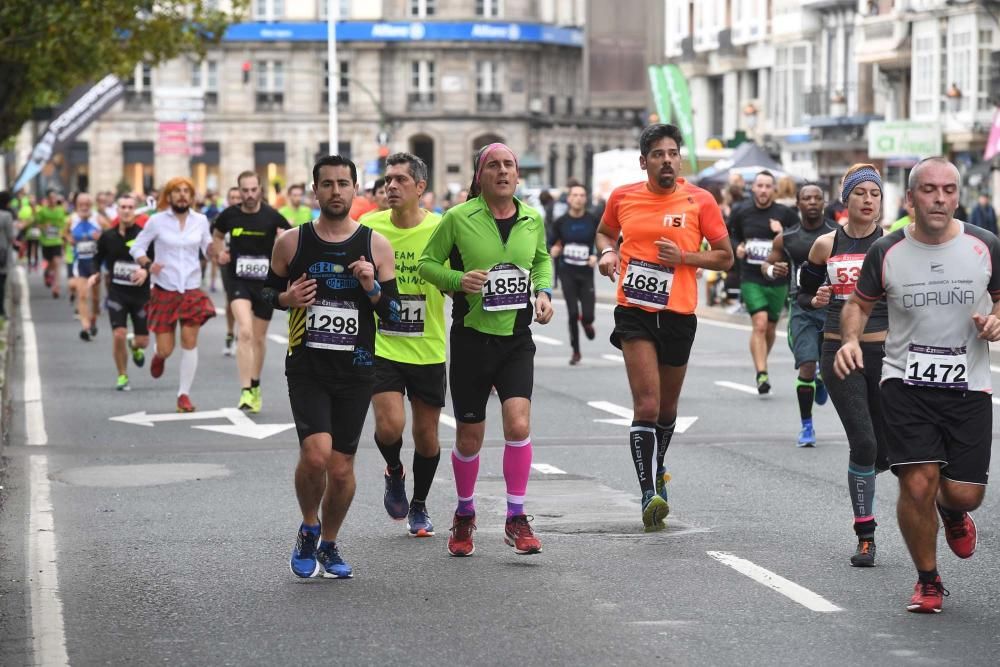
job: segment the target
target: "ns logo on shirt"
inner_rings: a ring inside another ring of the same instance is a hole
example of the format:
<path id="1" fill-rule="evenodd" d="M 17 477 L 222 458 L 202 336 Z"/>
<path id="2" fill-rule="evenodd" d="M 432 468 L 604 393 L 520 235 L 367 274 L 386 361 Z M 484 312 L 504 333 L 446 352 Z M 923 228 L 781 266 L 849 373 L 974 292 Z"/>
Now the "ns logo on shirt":
<path id="1" fill-rule="evenodd" d="M 680 228 L 684 227 L 686 214 L 685 213 L 677 214 L 668 213 L 664 215 L 663 222 L 663 227 L 669 227 Z"/>

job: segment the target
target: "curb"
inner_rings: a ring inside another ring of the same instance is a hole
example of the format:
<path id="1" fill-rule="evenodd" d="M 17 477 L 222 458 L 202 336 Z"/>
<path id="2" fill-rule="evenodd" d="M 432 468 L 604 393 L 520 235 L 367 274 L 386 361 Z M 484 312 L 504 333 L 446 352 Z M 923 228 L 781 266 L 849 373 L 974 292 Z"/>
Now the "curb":
<path id="1" fill-rule="evenodd" d="M 7 280 L 5 291 L 4 309 L 7 314 L 7 318 L 0 318 L 0 356 L 2 360 L 0 364 L 0 461 L 9 437 L 9 424 L 12 410 L 10 401 L 11 397 L 7 380 L 8 370 L 13 354 L 14 328 L 11 324 L 11 320 L 18 308 L 22 277 L 19 270 L 19 265 L 8 266 Z M 0 462 L 0 479 L 1 479 L 4 466 Z M 16 289 L 18 296 L 14 295 Z"/>

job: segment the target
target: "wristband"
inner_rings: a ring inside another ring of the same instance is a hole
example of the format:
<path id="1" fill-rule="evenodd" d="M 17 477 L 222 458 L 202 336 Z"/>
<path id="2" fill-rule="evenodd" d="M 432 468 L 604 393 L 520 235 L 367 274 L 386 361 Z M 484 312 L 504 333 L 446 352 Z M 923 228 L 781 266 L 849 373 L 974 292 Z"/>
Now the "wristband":
<path id="1" fill-rule="evenodd" d="M 774 279 L 774 266 L 769 264 L 766 270 L 766 274 L 770 279 Z"/>
<path id="2" fill-rule="evenodd" d="M 612 247 L 607 247 L 601 251 L 601 258 L 605 255 L 610 252 L 615 252 L 617 255 L 617 251 Z"/>
<path id="3" fill-rule="evenodd" d="M 366 291 L 366 295 L 371 298 L 376 296 L 381 293 L 381 286 L 378 281 L 375 281 L 373 289 L 370 291 Z"/>
<path id="4" fill-rule="evenodd" d="M 536 290 L 535 295 L 536 299 L 540 293 L 544 293 L 549 297 L 550 301 L 552 297 L 552 290 L 549 288 L 543 288 Z"/>

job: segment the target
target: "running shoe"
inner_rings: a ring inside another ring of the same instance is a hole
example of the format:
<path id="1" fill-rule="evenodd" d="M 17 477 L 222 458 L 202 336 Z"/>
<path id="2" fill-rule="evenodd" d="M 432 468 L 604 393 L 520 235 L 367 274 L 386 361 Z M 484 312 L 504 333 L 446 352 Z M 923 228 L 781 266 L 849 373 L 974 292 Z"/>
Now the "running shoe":
<path id="1" fill-rule="evenodd" d="M 582 327 L 586 336 L 590 340 L 594 340 L 596 335 L 594 327 L 592 323 L 583 323 Z"/>
<path id="2" fill-rule="evenodd" d="M 151 375 L 154 379 L 161 377 L 164 371 L 165 363 L 165 358 L 157 354 L 154 354 L 150 371 Z"/>
<path id="3" fill-rule="evenodd" d="M 145 351 L 141 348 L 133 348 L 131 354 L 134 364 L 138 367 L 143 367 L 145 362 Z"/>
<path id="4" fill-rule="evenodd" d="M 658 468 L 656 473 L 655 486 L 656 493 L 668 504 L 665 515 L 669 514 L 669 505 L 667 489 L 667 483 L 671 481 L 671 475 L 666 472 L 665 468 Z"/>
<path id="5" fill-rule="evenodd" d="M 89 333 L 86 329 L 81 329 L 79 333 L 79 336 L 81 340 L 89 342 L 91 339 L 91 337 Z"/>
<path id="6" fill-rule="evenodd" d="M 864 537 L 859 539 L 855 554 L 851 556 L 850 562 L 853 567 L 875 567 L 876 546 L 873 537 Z"/>
<path id="7" fill-rule="evenodd" d="M 943 597 L 948 596 L 949 592 L 943 587 L 940 576 L 937 576 L 933 583 L 922 583 L 919 580 L 915 586 L 915 591 L 907 608 L 908 611 L 916 613 L 938 613 L 942 612 Z"/>
<path id="8" fill-rule="evenodd" d="M 91 325 L 89 329 L 89 334 L 90 332 L 91 337 L 95 337 L 98 333 L 98 328 L 95 320 Z"/>
<path id="9" fill-rule="evenodd" d="M 233 348 L 234 338 L 233 334 L 227 334 L 225 340 L 224 349 L 223 347 L 222 355 L 228 357 L 234 356 L 234 350 Z"/>
<path id="10" fill-rule="evenodd" d="M 314 532 L 310 530 L 303 524 L 298 531 L 295 547 L 293 549 L 290 560 L 290 569 L 292 573 L 301 578 L 308 578 L 316 576 L 322 571 L 321 566 L 317 561 L 316 552 L 320 534 L 318 529 Z"/>
<path id="11" fill-rule="evenodd" d="M 117 377 L 116 390 L 119 391 L 130 391 L 130 388 L 128 376 L 126 374 L 122 374 Z"/>
<path id="12" fill-rule="evenodd" d="M 817 405 L 825 405 L 829 399 L 829 394 L 821 375 L 818 372 L 815 379 L 815 395 L 814 400 Z"/>
<path id="13" fill-rule="evenodd" d="M 946 517 L 939 505 L 938 510 L 941 517 L 947 542 L 953 553 L 961 559 L 968 559 L 974 555 L 977 544 L 977 527 L 970 514 L 966 512 L 961 520 L 953 521 Z"/>
<path id="14" fill-rule="evenodd" d="M 321 541 L 316 552 L 316 559 L 321 569 L 322 574 L 324 578 L 331 578 L 340 579 L 353 577 L 353 569 L 342 557 L 337 547 L 335 542 L 331 542 Z"/>
<path id="15" fill-rule="evenodd" d="M 516 555 L 528 555 L 540 553 L 542 549 L 540 541 L 534 534 L 530 525 L 531 518 L 523 514 L 507 517 L 505 524 L 505 531 L 504 542 L 514 548 Z"/>
<path id="16" fill-rule="evenodd" d="M 196 410 L 195 406 L 191 402 L 189 396 L 186 394 L 180 394 L 177 399 L 177 407 L 176 409 L 178 413 L 190 413 Z"/>
<path id="17" fill-rule="evenodd" d="M 433 525 L 429 516 L 423 503 L 412 503 L 407 516 L 407 528 L 411 536 L 416 537 L 429 537 L 435 534 Z"/>
<path id="18" fill-rule="evenodd" d="M 251 388 L 252 401 L 250 409 L 250 412 L 256 414 L 260 412 L 262 408 L 262 398 L 260 385 Z"/>
<path id="19" fill-rule="evenodd" d="M 248 389 L 242 389 L 238 405 L 238 409 L 243 410 L 252 411 L 253 397 L 252 390 Z"/>
<path id="20" fill-rule="evenodd" d="M 815 446 L 816 438 L 813 424 L 810 422 L 803 425 L 798 435 L 797 447 L 802 448 Z"/>
<path id="21" fill-rule="evenodd" d="M 404 471 L 401 467 L 398 474 L 392 474 L 387 467 L 384 473 L 385 486 L 384 499 L 384 507 L 391 518 L 395 520 L 402 520 L 407 518 L 410 506 L 406 496 L 405 483 L 405 475 Z"/>
<path id="22" fill-rule="evenodd" d="M 664 530 L 666 527 L 664 521 L 669 511 L 669 507 L 666 501 L 660 496 L 653 491 L 647 491 L 644 495 L 642 503 L 642 518 L 645 532 L 654 532 Z"/>
<path id="23" fill-rule="evenodd" d="M 768 395 L 771 390 L 771 386 L 769 382 L 769 376 L 767 372 L 758 372 L 756 379 L 757 390 L 759 395 Z"/>
<path id="24" fill-rule="evenodd" d="M 456 513 L 453 520 L 453 524 L 450 530 L 451 534 L 448 540 L 448 551 L 453 556 L 460 557 L 471 556 L 474 552 L 473 534 L 476 529 L 475 515 L 465 516 Z"/>
<path id="25" fill-rule="evenodd" d="M 578 365 L 580 362 L 582 357 L 579 351 L 573 351 L 571 358 L 569 362 L 570 365 Z"/>

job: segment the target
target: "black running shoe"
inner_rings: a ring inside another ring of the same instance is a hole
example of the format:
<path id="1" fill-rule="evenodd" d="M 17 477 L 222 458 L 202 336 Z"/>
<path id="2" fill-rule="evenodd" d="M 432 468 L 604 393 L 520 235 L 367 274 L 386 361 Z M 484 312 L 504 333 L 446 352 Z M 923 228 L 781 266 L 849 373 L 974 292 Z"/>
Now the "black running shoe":
<path id="1" fill-rule="evenodd" d="M 851 557 L 850 562 L 853 567 L 875 567 L 876 546 L 873 537 L 859 538 L 855 554 Z"/>
<path id="2" fill-rule="evenodd" d="M 758 395 L 768 395 L 771 390 L 771 386 L 769 382 L 769 376 L 767 372 L 758 372 L 756 380 Z"/>

